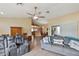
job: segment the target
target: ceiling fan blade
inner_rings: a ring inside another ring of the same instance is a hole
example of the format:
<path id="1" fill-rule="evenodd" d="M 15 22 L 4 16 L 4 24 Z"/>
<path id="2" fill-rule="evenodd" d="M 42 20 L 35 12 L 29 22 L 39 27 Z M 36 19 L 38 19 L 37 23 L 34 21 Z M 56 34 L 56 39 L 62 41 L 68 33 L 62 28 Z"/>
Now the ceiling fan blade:
<path id="1" fill-rule="evenodd" d="M 29 13 L 26 14 L 33 16 L 33 14 Z"/>
<path id="2" fill-rule="evenodd" d="M 45 16 L 37 16 L 40 18 L 45 18 Z"/>

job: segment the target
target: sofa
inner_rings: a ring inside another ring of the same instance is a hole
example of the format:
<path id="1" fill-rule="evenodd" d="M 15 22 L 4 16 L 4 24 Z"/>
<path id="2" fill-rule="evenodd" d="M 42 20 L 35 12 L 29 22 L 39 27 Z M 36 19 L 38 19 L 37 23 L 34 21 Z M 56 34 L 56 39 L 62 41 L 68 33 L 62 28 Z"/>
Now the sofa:
<path id="1" fill-rule="evenodd" d="M 48 37 L 44 37 L 40 42 L 41 42 L 41 48 L 48 51 L 60 54 L 62 56 L 79 56 L 79 39 L 77 38 L 65 36 L 64 37 L 60 36 L 56 37 L 58 36 L 54 37 L 56 36 L 46 36 Z"/>
<path id="2" fill-rule="evenodd" d="M 5 48 L 4 43 L 4 39 L 1 35 L 0 37 L 0 56 L 4 56 L 5 54 Z"/>
<path id="3" fill-rule="evenodd" d="M 30 51 L 28 50 L 29 48 L 28 47 L 31 43 L 29 43 L 27 40 L 24 39 L 24 38 L 22 38 L 23 39 L 23 41 L 21 41 L 21 38 L 19 38 L 18 42 L 20 42 L 21 44 L 19 47 L 17 47 L 15 38 L 13 38 L 13 36 L 2 35 L 2 36 L 0 36 L 0 56 L 20 56 Z M 21 42 L 22 42 L 22 43 Z"/>

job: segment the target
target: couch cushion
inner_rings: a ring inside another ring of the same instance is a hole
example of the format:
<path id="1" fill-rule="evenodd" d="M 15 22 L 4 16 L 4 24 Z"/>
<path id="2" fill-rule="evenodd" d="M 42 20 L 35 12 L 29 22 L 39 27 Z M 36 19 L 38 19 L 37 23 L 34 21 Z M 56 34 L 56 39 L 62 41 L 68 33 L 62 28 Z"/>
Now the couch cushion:
<path id="1" fill-rule="evenodd" d="M 64 37 L 64 42 L 63 42 L 66 47 L 67 44 L 67 47 L 70 41 L 69 39 L 65 38 Z"/>
<path id="2" fill-rule="evenodd" d="M 48 44 L 49 44 L 49 36 L 48 38 L 47 36 L 43 38 L 43 43 Z"/>
<path id="3" fill-rule="evenodd" d="M 71 40 L 69 44 L 70 47 L 79 51 L 79 41 Z"/>
<path id="4" fill-rule="evenodd" d="M 64 45 L 63 42 L 65 40 L 56 39 L 52 39 L 54 40 L 53 44 Z"/>
<path id="5" fill-rule="evenodd" d="M 78 38 L 71 37 L 65 36 L 64 39 L 64 45 L 68 45 L 71 40 L 79 41 Z"/>

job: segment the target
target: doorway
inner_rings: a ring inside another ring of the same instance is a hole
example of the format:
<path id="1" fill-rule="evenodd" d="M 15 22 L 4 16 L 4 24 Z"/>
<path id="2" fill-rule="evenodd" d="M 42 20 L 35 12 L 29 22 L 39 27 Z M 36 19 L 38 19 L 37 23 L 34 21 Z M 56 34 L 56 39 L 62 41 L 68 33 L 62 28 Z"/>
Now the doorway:
<path id="1" fill-rule="evenodd" d="M 22 27 L 11 27 L 10 29 L 12 37 L 13 36 L 17 35 L 15 34 L 17 33 L 21 35 L 22 35 Z"/>
<path id="2" fill-rule="evenodd" d="M 38 26 L 32 25 L 32 30 L 31 28 L 32 32 L 32 38 L 33 36 L 32 41 L 32 46 L 33 48 L 38 47 L 40 47 L 40 42 L 42 34 L 41 36 L 41 34 L 42 30 L 40 26 Z"/>

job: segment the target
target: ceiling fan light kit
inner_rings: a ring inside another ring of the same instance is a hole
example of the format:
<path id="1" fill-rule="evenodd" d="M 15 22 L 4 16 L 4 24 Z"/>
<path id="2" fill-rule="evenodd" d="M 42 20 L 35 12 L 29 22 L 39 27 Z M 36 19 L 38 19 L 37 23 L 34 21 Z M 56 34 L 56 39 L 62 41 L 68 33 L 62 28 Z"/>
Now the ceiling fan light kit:
<path id="1" fill-rule="evenodd" d="M 38 16 L 34 16 L 33 19 L 34 20 L 38 20 Z"/>

